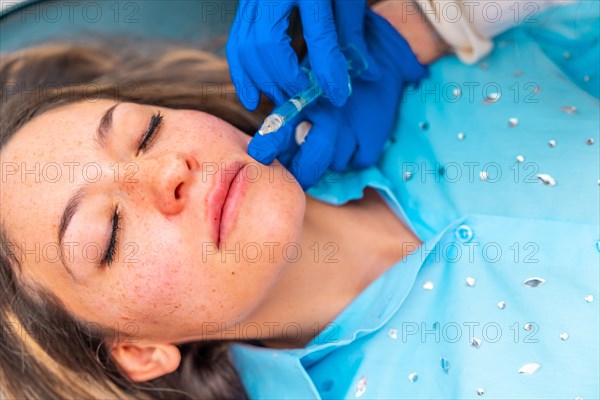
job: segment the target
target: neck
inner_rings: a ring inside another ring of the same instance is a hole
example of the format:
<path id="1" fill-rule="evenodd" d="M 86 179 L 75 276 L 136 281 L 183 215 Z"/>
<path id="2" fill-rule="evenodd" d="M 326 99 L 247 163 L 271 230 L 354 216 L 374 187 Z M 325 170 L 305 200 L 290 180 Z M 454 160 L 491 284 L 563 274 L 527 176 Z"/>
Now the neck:
<path id="1" fill-rule="evenodd" d="M 301 256 L 289 264 L 267 301 L 239 327 L 245 332 L 250 325 L 268 326 L 257 339 L 262 341 L 267 347 L 282 348 L 303 347 L 321 331 L 371 283 L 384 272 L 404 257 L 405 242 L 417 246 L 420 242 L 391 211 L 374 190 L 368 188 L 363 198 L 340 207 L 327 204 L 307 196 L 306 210 L 300 242 Z"/>

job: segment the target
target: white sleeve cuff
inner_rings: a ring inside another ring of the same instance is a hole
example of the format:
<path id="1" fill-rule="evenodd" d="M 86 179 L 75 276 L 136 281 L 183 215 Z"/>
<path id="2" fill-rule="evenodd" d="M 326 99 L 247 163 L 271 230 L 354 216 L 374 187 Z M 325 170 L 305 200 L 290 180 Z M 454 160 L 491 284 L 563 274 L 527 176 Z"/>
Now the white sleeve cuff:
<path id="1" fill-rule="evenodd" d="M 476 1 L 468 0 L 415 0 L 432 25 L 438 33 L 453 49 L 461 61 L 467 64 L 473 64 L 486 55 L 493 49 L 493 42 L 489 39 L 528 19 L 535 20 L 536 14 L 547 8 L 572 2 L 574 0 L 523 0 L 503 1 L 481 0 Z"/>
<path id="2" fill-rule="evenodd" d="M 492 50 L 493 46 L 491 40 L 479 34 L 465 16 L 469 15 L 467 11 L 463 9 L 463 5 L 461 1 L 453 0 L 440 1 L 428 0 L 415 0 L 425 15 L 441 37 L 451 46 L 458 57 L 461 61 L 467 64 L 473 64 L 486 55 Z"/>

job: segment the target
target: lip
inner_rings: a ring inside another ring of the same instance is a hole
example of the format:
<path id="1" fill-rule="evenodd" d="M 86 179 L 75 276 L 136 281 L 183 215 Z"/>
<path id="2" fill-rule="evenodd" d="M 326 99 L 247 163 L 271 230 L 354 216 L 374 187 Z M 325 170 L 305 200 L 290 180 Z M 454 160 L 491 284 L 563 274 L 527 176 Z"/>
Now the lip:
<path id="1" fill-rule="evenodd" d="M 234 216 L 245 185 L 245 180 L 240 178 L 240 173 L 246 165 L 239 162 L 234 162 L 226 165 L 225 169 L 221 169 L 220 174 L 216 174 L 216 184 L 209 201 L 210 219 L 212 223 L 214 239 L 218 247 L 230 228 Z"/>

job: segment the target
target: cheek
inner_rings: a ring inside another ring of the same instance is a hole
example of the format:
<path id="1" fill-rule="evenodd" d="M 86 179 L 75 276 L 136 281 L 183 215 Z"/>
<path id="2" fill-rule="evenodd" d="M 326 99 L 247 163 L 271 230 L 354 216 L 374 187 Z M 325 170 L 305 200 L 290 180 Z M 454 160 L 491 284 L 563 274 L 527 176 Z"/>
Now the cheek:
<path id="1" fill-rule="evenodd" d="M 230 124 L 215 116 L 198 111 L 188 110 L 180 110 L 177 115 L 178 121 L 178 127 L 184 134 L 187 140 L 193 138 L 194 146 L 209 146 L 210 150 L 207 154 L 213 157 L 223 151 L 231 158 L 231 151 L 244 152 L 251 137 L 245 134 Z"/>
<path id="2" fill-rule="evenodd" d="M 181 306 L 181 297 L 185 298 L 190 288 L 186 287 L 186 281 L 181 279 L 185 272 L 183 266 L 176 263 L 174 259 L 168 260 L 154 257 L 151 262 L 144 260 L 126 267 L 120 275 L 121 290 L 120 294 L 124 301 L 129 315 L 144 318 L 155 318 L 169 314 Z"/>

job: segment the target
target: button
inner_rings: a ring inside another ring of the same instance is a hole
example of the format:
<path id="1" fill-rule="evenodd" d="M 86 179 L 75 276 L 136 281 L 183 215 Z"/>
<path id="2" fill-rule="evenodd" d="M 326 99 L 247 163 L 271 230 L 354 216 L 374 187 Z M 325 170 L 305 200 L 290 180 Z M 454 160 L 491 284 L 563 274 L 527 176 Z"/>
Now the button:
<path id="1" fill-rule="evenodd" d="M 472 228 L 465 224 L 461 224 L 463 225 L 458 226 L 455 231 L 455 235 L 457 239 L 463 242 L 468 242 L 473 238 L 474 234 Z"/>

